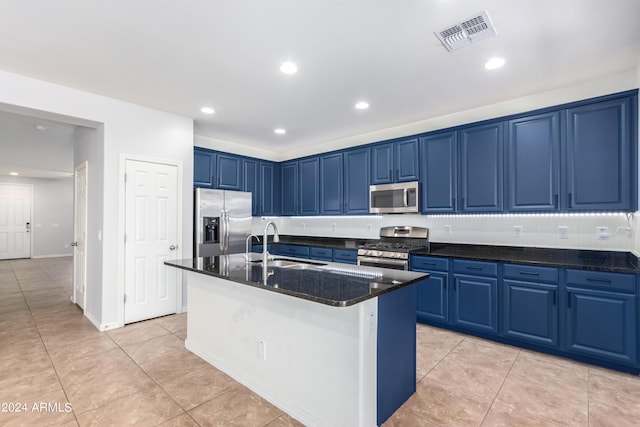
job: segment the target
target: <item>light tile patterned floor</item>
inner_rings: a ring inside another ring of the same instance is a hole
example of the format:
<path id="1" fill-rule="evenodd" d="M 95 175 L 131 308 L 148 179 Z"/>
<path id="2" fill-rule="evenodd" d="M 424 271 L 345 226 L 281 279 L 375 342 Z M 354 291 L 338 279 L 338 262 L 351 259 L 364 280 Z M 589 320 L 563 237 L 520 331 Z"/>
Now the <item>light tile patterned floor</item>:
<path id="1" fill-rule="evenodd" d="M 86 426 L 159 425 L 166 426 L 255 426 L 283 427 L 301 425 L 278 409 L 185 349 L 186 315 L 174 315 L 135 324 L 101 334 L 69 300 L 71 285 L 71 258 L 34 260 L 0 261 L 0 367 L 0 401 L 4 404 L 27 403 L 27 412 L 0 412 L 0 425 L 35 426 L 47 425 Z M 640 378 L 491 342 L 418 324 L 417 331 L 417 392 L 385 423 L 385 427 L 413 426 L 640 426 Z M 40 402 L 60 405 L 43 409 Z M 64 411 L 67 401 L 73 411 Z M 32 411 L 34 402 L 41 411 Z"/>

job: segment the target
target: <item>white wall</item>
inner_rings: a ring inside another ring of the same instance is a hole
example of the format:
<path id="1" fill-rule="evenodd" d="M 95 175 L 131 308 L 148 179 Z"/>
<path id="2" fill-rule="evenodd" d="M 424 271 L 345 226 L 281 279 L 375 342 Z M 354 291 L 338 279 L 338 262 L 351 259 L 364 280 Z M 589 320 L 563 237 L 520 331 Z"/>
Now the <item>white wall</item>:
<path id="1" fill-rule="evenodd" d="M 90 265 L 102 272 L 95 282 L 88 282 L 87 297 L 92 300 L 97 297 L 95 291 L 101 292 L 100 310 L 93 304 L 88 304 L 85 312 L 89 318 L 101 328 L 120 326 L 123 320 L 122 299 L 123 220 L 119 214 L 122 209 L 120 195 L 123 173 L 120 169 L 120 155 L 124 153 L 182 162 L 183 218 L 191 218 L 192 205 L 193 147 L 193 120 L 167 113 L 11 73 L 0 71 L 0 104 L 50 113 L 102 124 L 104 145 L 102 154 L 103 174 L 102 210 L 100 214 L 90 210 L 89 221 L 103 226 L 98 232 L 102 235 L 101 249 L 88 254 Z M 181 248 L 190 248 L 192 243 L 192 221 L 183 221 Z M 90 164 L 90 169 L 97 166 Z"/>
<path id="2" fill-rule="evenodd" d="M 12 183 L 31 184 L 33 190 L 32 199 L 31 235 L 32 240 L 31 253 L 33 258 L 60 256 L 69 256 L 73 254 L 70 244 L 73 240 L 73 182 L 70 178 L 64 179 L 41 179 L 8 176 L 0 178 L 1 183 Z"/>

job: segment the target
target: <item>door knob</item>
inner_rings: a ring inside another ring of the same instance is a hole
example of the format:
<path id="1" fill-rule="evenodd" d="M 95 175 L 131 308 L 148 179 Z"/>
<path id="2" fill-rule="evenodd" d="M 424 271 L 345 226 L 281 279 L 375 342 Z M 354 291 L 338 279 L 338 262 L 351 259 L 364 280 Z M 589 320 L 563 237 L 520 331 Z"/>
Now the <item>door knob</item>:
<path id="1" fill-rule="evenodd" d="M 177 246 L 176 245 L 172 245 L 168 248 L 173 251 L 173 250 L 177 249 Z"/>
<path id="2" fill-rule="evenodd" d="M 73 247 L 77 246 L 79 244 L 76 242 L 72 242 L 70 245 Z"/>

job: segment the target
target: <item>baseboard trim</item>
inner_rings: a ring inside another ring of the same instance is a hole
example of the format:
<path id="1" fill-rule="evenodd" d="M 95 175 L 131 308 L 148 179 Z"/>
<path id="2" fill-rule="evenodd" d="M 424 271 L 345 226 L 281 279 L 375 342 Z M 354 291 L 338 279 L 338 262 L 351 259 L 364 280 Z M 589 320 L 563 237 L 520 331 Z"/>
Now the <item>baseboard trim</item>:
<path id="1" fill-rule="evenodd" d="M 33 256 L 30 258 L 35 259 L 51 258 L 68 257 L 73 257 L 73 254 L 70 254 L 66 253 L 64 254 L 57 254 L 43 255 Z"/>

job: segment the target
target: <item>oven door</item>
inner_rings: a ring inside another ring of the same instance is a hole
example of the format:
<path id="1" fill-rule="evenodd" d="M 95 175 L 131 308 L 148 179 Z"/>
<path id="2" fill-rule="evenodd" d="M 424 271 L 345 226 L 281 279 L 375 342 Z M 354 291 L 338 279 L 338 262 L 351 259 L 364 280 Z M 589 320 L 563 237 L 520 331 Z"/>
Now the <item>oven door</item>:
<path id="1" fill-rule="evenodd" d="M 392 269 L 399 270 L 409 270 L 409 264 L 408 260 L 403 260 L 384 258 L 372 257 L 358 256 L 357 261 L 358 265 Z"/>

